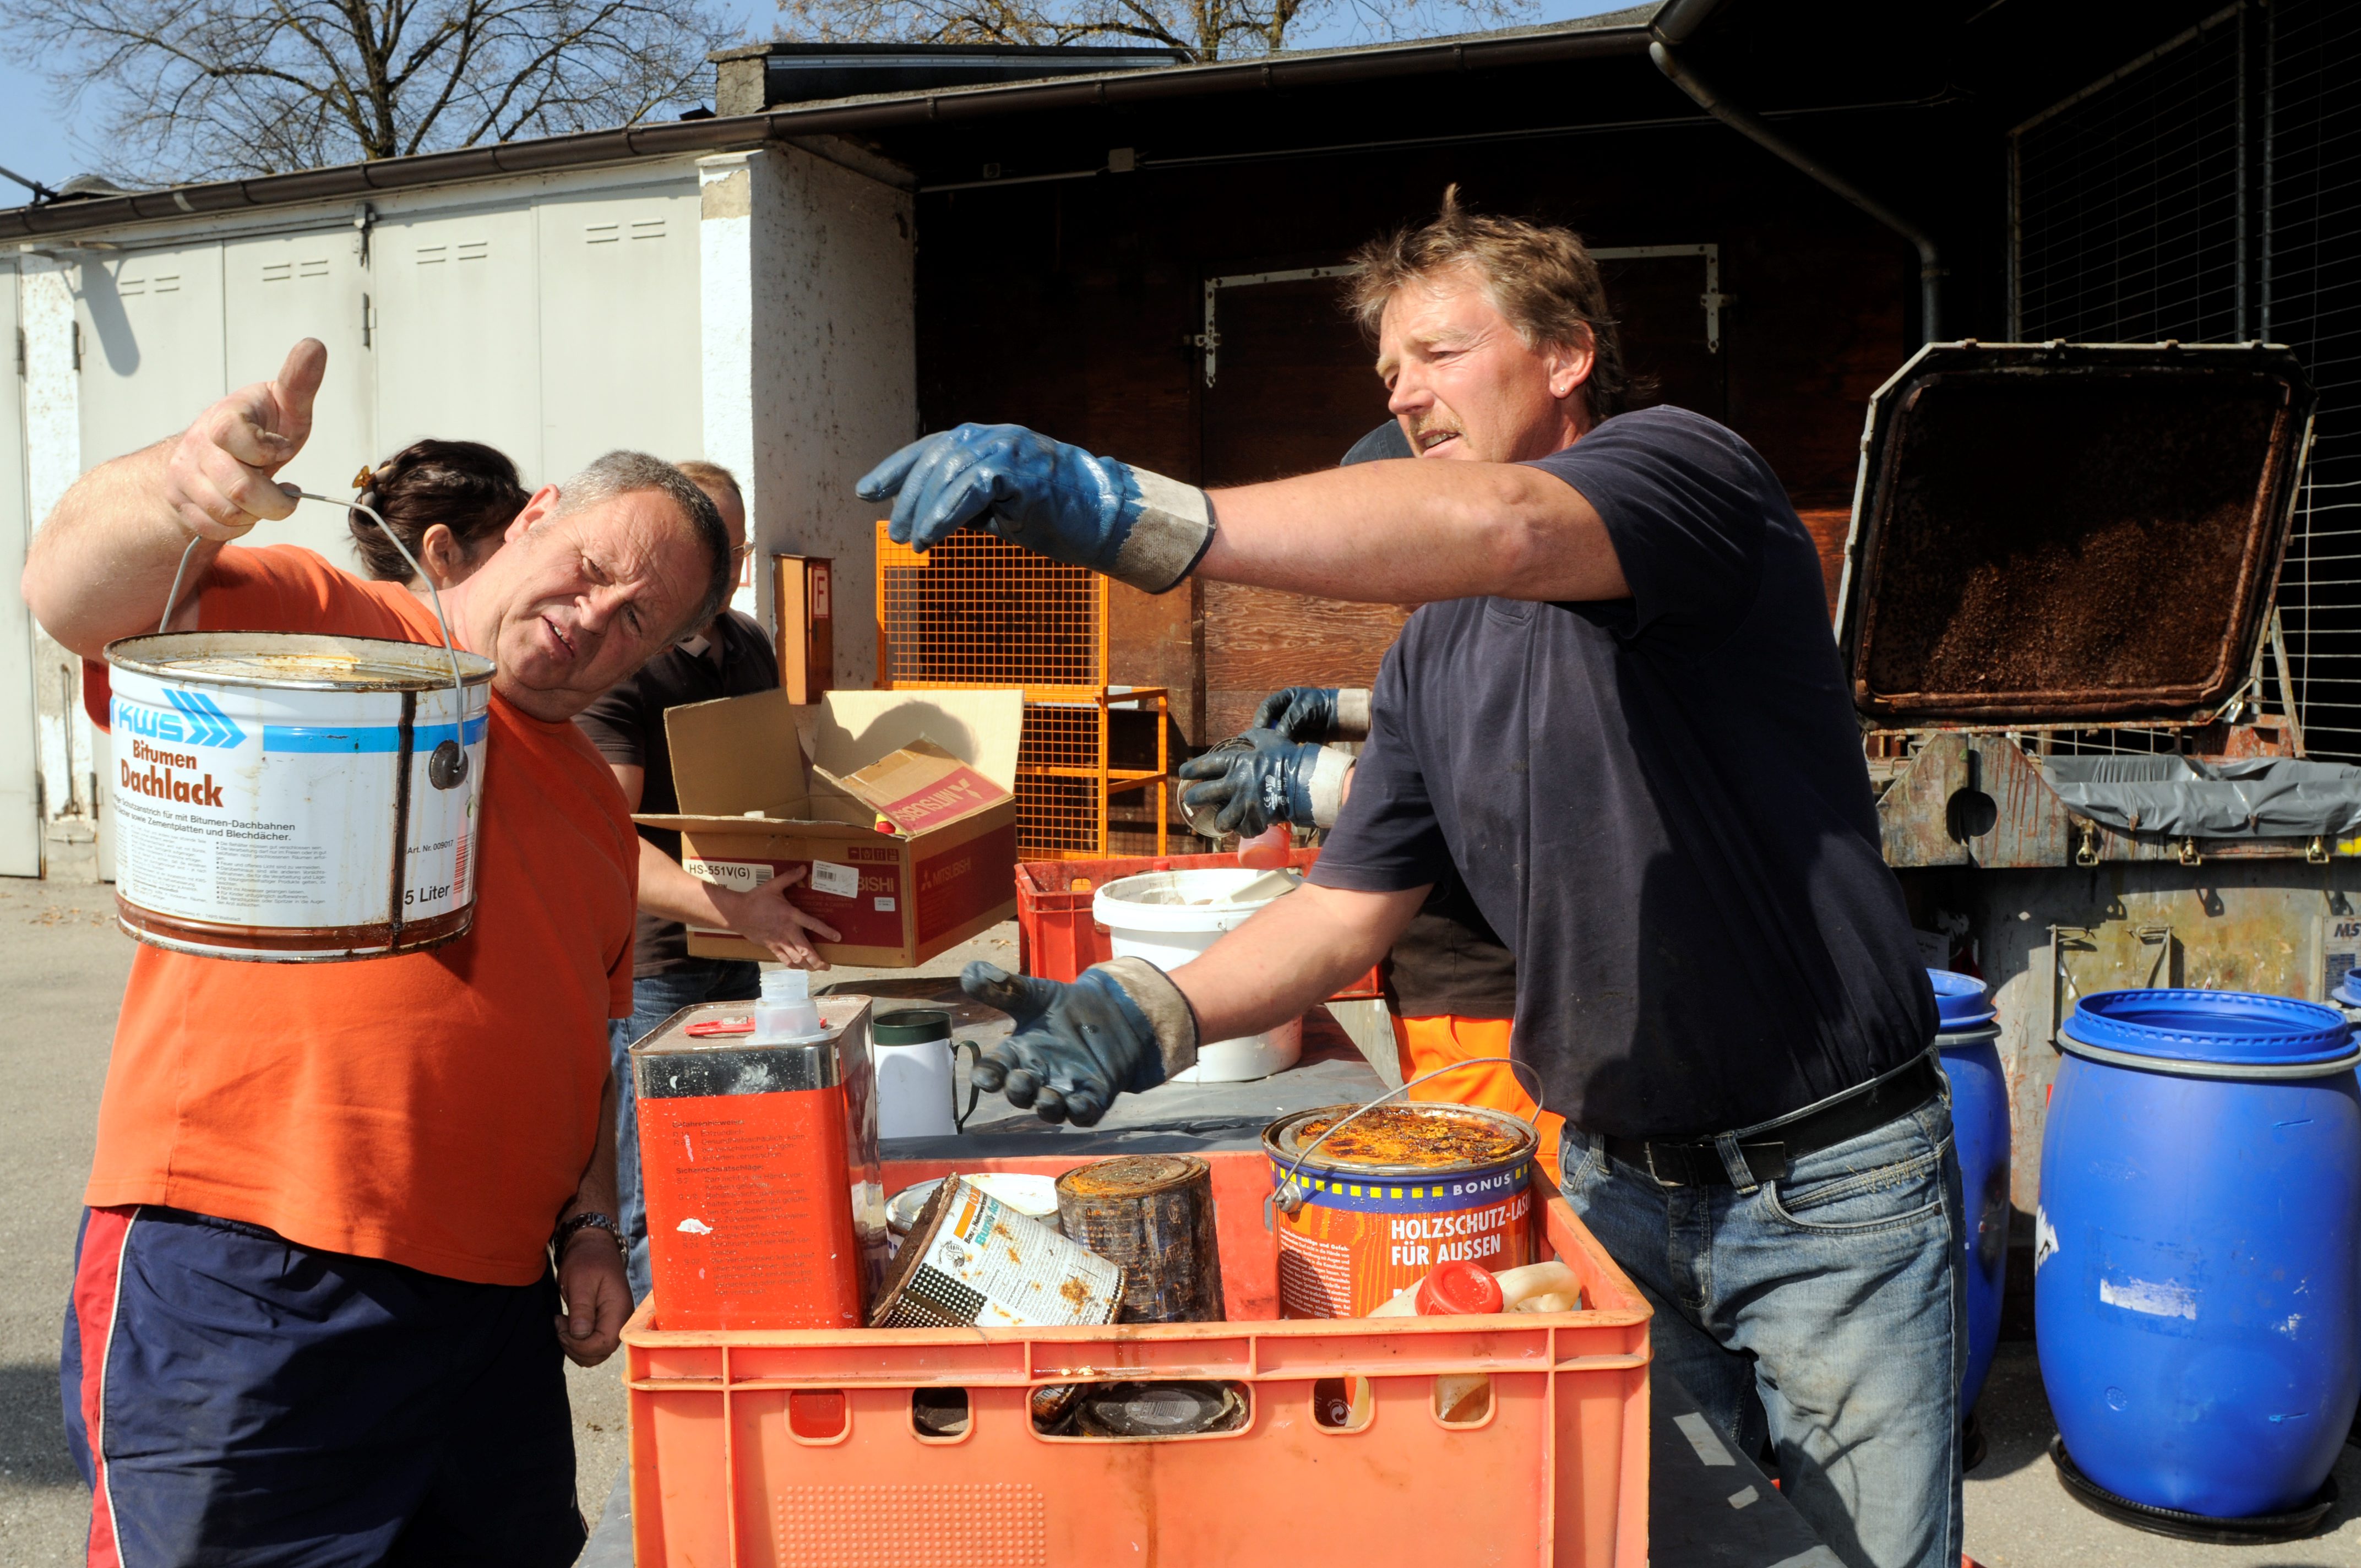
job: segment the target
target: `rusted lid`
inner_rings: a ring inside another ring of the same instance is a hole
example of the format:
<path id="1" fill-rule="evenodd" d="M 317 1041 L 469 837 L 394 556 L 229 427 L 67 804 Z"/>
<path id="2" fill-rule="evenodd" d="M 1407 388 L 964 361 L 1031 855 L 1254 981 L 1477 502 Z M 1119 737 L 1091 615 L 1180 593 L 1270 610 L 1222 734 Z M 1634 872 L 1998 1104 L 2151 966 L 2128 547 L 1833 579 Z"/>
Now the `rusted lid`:
<path id="1" fill-rule="evenodd" d="M 1965 722 L 2193 721 L 2210 718 L 2246 681 L 2266 621 L 2288 535 L 2315 399 L 2293 353 L 2269 345 L 1953 345 L 1926 346 L 1872 398 L 1837 622 L 1857 710 L 1885 727 Z"/>

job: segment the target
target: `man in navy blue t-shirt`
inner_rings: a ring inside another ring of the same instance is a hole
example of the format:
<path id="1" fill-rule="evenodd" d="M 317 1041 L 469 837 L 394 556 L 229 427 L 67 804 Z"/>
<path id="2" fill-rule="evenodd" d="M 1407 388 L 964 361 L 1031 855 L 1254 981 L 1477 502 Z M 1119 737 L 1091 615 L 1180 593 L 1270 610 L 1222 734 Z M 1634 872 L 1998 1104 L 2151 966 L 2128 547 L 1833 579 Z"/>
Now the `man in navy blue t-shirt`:
<path id="1" fill-rule="evenodd" d="M 1897 883 L 1888 870 L 1812 543 L 1767 465 L 1731 431 L 1673 407 L 1620 412 L 1627 383 L 1596 266 L 1569 232 L 1468 214 L 1448 196 L 1435 221 L 1364 249 L 1356 285 L 1396 417 L 1419 456 L 1207 493 L 1011 426 L 968 426 L 914 444 L 862 481 L 864 496 L 895 496 L 894 536 L 925 547 L 968 523 L 1157 592 L 1198 575 L 1356 601 L 1422 603 L 1383 665 L 1352 791 L 1310 883 L 1171 975 L 1121 958 L 1063 985 L 972 965 L 968 988 L 1019 1020 L 977 1076 L 1051 1120 L 1096 1121 L 1115 1094 L 1151 1087 L 1193 1060 L 1196 1041 L 1246 1035 L 1299 1014 L 1385 952 L 1435 883 L 1455 872 L 1517 958 L 1516 1050 L 1567 1119 L 1560 1183 L 1578 1213 L 1653 1302 L 1656 1354 L 1746 1453 L 1769 1435 L 1787 1496 L 1848 1564 L 1948 1568 L 1960 1555 L 1957 1392 L 1961 1354 L 1960 1202 L 1930 995 Z M 1313 748 L 1274 749 L 1260 783 L 1274 796 L 1309 793 Z"/>

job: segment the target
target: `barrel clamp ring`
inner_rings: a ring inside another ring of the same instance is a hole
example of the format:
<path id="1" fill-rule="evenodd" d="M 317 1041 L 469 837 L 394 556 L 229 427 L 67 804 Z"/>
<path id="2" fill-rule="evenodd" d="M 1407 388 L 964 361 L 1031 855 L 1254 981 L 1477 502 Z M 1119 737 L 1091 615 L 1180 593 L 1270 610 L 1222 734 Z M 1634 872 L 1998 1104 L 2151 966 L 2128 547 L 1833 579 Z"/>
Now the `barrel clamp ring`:
<path id="1" fill-rule="evenodd" d="M 2334 1076 L 2361 1067 L 2361 1045 L 2337 1058 L 2315 1062 L 2219 1063 L 2150 1056 L 2091 1045 L 2062 1032 L 2058 1044 L 2064 1052 L 2103 1065 L 2179 1077 L 2224 1080 L 2301 1080 Z"/>

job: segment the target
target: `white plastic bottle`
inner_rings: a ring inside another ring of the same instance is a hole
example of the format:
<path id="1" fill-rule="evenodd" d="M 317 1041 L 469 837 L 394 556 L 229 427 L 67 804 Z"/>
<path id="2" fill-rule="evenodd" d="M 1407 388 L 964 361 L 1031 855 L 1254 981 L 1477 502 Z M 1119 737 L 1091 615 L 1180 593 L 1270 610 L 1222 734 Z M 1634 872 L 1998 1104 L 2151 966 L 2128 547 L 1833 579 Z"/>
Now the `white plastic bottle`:
<path id="1" fill-rule="evenodd" d="M 763 971 L 760 996 L 754 1010 L 755 1025 L 752 1044 L 773 1045 L 802 1043 L 824 1037 L 827 1032 L 817 1006 L 810 995 L 808 972 L 800 969 L 778 968 Z"/>

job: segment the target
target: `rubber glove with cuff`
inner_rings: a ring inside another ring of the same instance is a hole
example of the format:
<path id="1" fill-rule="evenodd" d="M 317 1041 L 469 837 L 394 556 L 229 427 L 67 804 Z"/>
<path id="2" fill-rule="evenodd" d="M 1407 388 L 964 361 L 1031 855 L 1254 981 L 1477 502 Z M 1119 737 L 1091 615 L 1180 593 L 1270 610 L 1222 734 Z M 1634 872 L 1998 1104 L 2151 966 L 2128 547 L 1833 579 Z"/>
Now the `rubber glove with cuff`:
<path id="1" fill-rule="evenodd" d="M 1014 1106 L 1035 1109 L 1045 1121 L 1095 1125 L 1119 1093 L 1148 1090 L 1194 1064 L 1199 1043 L 1196 1018 L 1185 997 L 1163 972 L 1138 957 L 1121 957 L 1090 967 L 1071 983 L 1010 973 L 985 961 L 971 962 L 961 973 L 961 988 L 971 998 L 1011 1014 L 1016 1025 L 1010 1036 L 983 1049 L 973 1069 L 973 1082 L 983 1091 L 1003 1092 Z"/>
<path id="2" fill-rule="evenodd" d="M 1371 693 L 1368 689 L 1292 686 L 1272 694 L 1264 699 L 1254 717 L 1253 728 L 1275 730 L 1294 741 L 1364 741 L 1369 734 Z"/>
<path id="3" fill-rule="evenodd" d="M 1345 781 L 1357 760 L 1350 753 L 1316 744 L 1293 742 L 1273 729 L 1255 729 L 1181 764 L 1178 772 L 1181 779 L 1197 781 L 1182 790 L 1181 807 L 1193 825 L 1212 811 L 1215 831 L 1254 837 L 1276 823 L 1332 827 L 1343 803 Z"/>
<path id="4" fill-rule="evenodd" d="M 888 537 L 923 553 L 961 527 L 973 525 L 1051 559 L 1082 565 L 1151 593 L 1162 593 L 1188 576 L 1210 544 L 1215 527 L 1204 491 L 1043 436 L 1020 425 L 968 423 L 914 442 L 877 466 L 856 485 L 857 495 L 873 501 L 893 499 Z"/>

